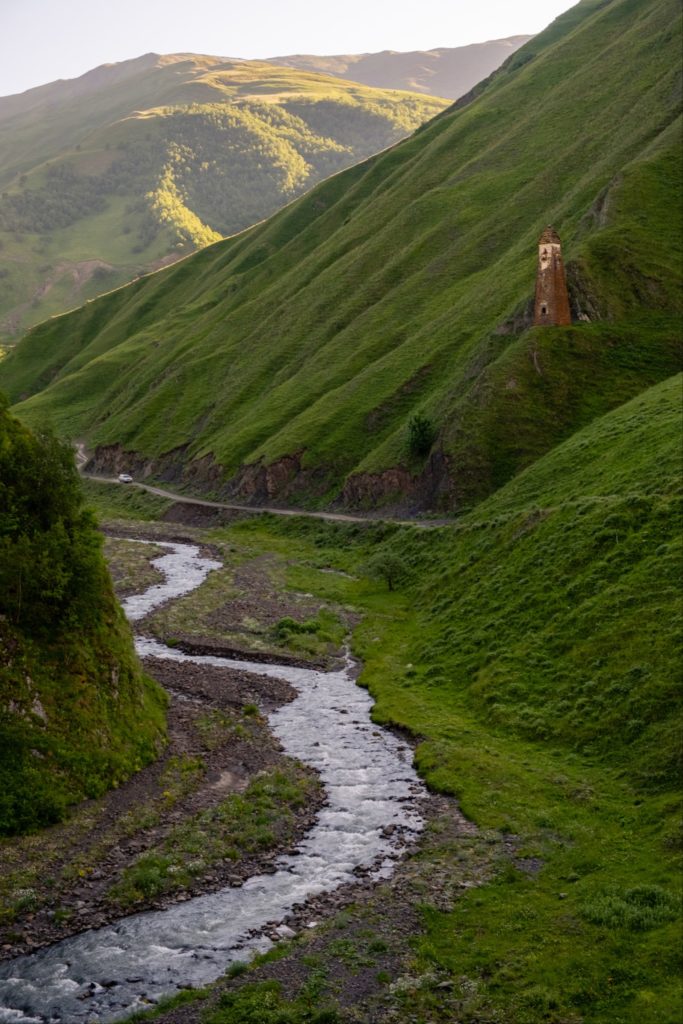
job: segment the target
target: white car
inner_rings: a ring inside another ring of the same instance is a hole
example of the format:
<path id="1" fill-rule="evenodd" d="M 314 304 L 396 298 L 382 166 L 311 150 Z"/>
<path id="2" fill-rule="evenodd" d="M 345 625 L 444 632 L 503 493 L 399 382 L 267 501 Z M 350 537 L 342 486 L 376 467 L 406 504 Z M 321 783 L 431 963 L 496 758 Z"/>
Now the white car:
<path id="1" fill-rule="evenodd" d="M 120 473 L 118 476 L 118 481 L 122 483 L 133 483 L 133 477 L 127 473 Z"/>

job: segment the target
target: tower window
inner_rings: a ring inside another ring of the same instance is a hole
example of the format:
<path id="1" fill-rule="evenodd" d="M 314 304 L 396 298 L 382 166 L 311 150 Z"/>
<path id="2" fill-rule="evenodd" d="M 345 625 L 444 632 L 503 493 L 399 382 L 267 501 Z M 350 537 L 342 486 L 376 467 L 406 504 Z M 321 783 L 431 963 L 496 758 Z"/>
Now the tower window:
<path id="1" fill-rule="evenodd" d="M 546 304 L 542 304 L 541 309 L 541 314 L 543 315 L 547 315 L 547 306 Z"/>

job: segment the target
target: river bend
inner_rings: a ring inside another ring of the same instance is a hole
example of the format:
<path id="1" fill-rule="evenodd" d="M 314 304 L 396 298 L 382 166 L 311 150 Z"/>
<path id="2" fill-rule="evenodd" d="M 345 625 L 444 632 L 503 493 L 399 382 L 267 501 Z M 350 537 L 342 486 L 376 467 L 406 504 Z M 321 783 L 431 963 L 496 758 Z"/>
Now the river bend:
<path id="1" fill-rule="evenodd" d="M 269 726 L 287 753 L 319 771 L 328 801 L 295 853 L 278 857 L 274 873 L 254 876 L 240 886 L 196 897 L 163 910 L 135 914 L 100 929 L 88 931 L 31 954 L 0 964 L 0 1021 L 4 1024 L 52 1024 L 119 1020 L 180 988 L 205 985 L 219 977 L 234 960 L 244 960 L 272 944 L 260 931 L 267 925 L 282 920 L 298 903 L 354 880 L 358 869 L 369 870 L 374 878 L 388 877 L 406 845 L 424 827 L 419 807 L 425 791 L 412 766 L 412 750 L 392 733 L 371 722 L 372 697 L 352 679 L 350 660 L 341 670 L 329 672 L 180 653 L 146 636 L 135 636 L 138 655 L 238 669 L 287 680 L 298 693 L 293 701 L 268 714 Z M 202 557 L 197 546 L 163 542 L 168 552 L 152 562 L 163 573 L 165 581 L 123 601 L 127 616 L 134 623 L 166 601 L 193 591 L 221 563 Z"/>

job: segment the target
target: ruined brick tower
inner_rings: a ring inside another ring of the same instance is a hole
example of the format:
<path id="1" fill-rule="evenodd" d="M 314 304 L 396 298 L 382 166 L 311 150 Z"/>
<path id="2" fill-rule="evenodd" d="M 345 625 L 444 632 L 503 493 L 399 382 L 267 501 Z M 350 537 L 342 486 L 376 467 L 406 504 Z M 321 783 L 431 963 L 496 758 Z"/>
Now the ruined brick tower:
<path id="1" fill-rule="evenodd" d="M 565 271 L 561 251 L 561 242 L 559 236 L 553 227 L 547 226 L 539 240 L 539 250 L 534 317 L 534 325 L 559 326 L 571 324 L 571 317 Z"/>

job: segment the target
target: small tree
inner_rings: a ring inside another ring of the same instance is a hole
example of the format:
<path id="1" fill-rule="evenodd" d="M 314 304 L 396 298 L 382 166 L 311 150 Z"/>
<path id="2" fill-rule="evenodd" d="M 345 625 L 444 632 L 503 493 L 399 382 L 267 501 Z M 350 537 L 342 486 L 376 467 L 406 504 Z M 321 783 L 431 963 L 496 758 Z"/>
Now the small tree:
<path id="1" fill-rule="evenodd" d="M 368 573 L 371 577 L 384 580 L 387 584 L 389 590 L 392 591 L 408 577 L 408 570 L 405 562 L 400 556 L 390 551 L 380 551 L 370 558 L 366 568 Z"/>
<path id="2" fill-rule="evenodd" d="M 436 430 L 431 420 L 418 412 L 410 420 L 408 426 L 408 445 L 411 455 L 419 457 L 423 457 L 428 454 L 433 444 L 436 437 Z"/>

